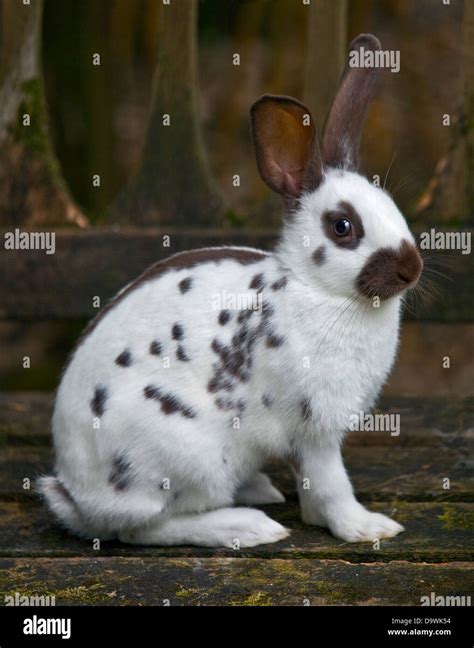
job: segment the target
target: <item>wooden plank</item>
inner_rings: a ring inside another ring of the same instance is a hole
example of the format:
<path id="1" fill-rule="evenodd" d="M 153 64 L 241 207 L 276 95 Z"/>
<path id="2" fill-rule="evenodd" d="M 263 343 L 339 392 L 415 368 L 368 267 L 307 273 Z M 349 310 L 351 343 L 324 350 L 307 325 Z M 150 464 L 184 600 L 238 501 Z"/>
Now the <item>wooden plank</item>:
<path id="1" fill-rule="evenodd" d="M 467 445 L 427 447 L 421 446 L 398 447 L 370 446 L 347 446 L 344 451 L 345 463 L 358 497 L 366 502 L 374 501 L 389 502 L 396 498 L 401 501 L 461 501 L 474 502 L 474 477 L 472 453 Z M 268 474 L 287 497 L 295 497 L 294 479 L 287 468 L 279 464 L 272 464 L 267 469 Z"/>
<path id="2" fill-rule="evenodd" d="M 2 444 L 15 445 L 39 445 L 49 444 L 51 440 L 50 433 L 50 420 L 52 409 L 53 395 L 49 393 L 39 392 L 0 392 L 0 448 Z"/>
<path id="3" fill-rule="evenodd" d="M 96 557 L 92 558 L 48 559 L 0 559 L 0 600 L 15 594 L 29 596 L 54 595 L 56 605 L 168 605 L 177 606 L 200 605 L 248 606 L 291 605 L 420 605 L 423 597 L 434 593 L 439 596 L 472 596 L 472 584 L 474 580 L 474 565 L 464 562 L 441 564 L 411 563 L 402 561 L 385 564 L 354 564 L 338 560 L 298 559 L 275 559 L 271 560 L 226 558 L 112 558 Z"/>
<path id="4" fill-rule="evenodd" d="M 384 446 L 349 446 L 345 448 L 344 455 L 347 468 L 359 497 L 367 501 L 390 501 L 396 498 L 406 501 L 474 501 L 474 476 L 472 456 L 467 445 L 457 444 L 453 447 L 447 445 L 432 447 L 417 446 L 413 447 L 393 447 L 389 450 Z M 24 479 L 34 480 L 38 475 L 52 473 L 53 455 L 51 448 L 41 446 L 5 446 L 0 454 L 0 498 L 7 500 L 30 500 L 33 492 L 23 488 Z M 282 463 L 273 463 L 266 468 L 277 486 L 290 498 L 296 498 L 294 480 L 288 467 Z"/>
<path id="5" fill-rule="evenodd" d="M 103 542 L 99 551 L 94 550 L 92 543 L 71 537 L 56 525 L 44 508 L 32 502 L 0 502 L 0 557 L 66 557 L 70 556 L 94 558 L 101 556 L 178 557 L 304 558 L 333 559 L 342 559 L 353 562 L 386 562 L 394 560 L 437 562 L 466 561 L 472 560 L 474 547 L 474 504 L 462 503 L 409 503 L 397 501 L 390 503 L 372 503 L 369 508 L 393 516 L 406 527 L 406 531 L 392 540 L 382 540 L 378 549 L 372 543 L 346 543 L 331 536 L 326 530 L 305 525 L 300 521 L 298 507 L 292 503 L 262 507 L 273 518 L 292 530 L 290 537 L 281 542 L 238 551 L 198 547 L 139 547 L 123 545 L 117 542 Z"/>
<path id="6" fill-rule="evenodd" d="M 98 312 L 93 307 L 93 296 L 99 296 L 103 304 L 128 282 L 140 274 L 147 266 L 176 252 L 188 249 L 216 245 L 245 245 L 268 249 L 275 244 L 276 233 L 271 231 L 165 229 L 115 229 L 96 228 L 84 231 L 57 230 L 55 254 L 47 255 L 43 250 L 6 250 L 0 245 L 0 275 L 4 279 L 0 284 L 0 319 L 89 318 Z M 452 261 L 451 267 L 444 271 L 452 281 L 439 277 L 440 297 L 430 304 L 420 307 L 415 319 L 450 322 L 474 320 L 474 306 L 472 284 L 474 255 L 462 255 L 460 251 L 443 252 Z M 170 247 L 163 247 L 163 236 L 170 236 Z M 5 230 L 0 230 L 0 240 L 4 240 Z M 413 316 L 407 310 L 405 317 L 410 320 Z"/>
<path id="7" fill-rule="evenodd" d="M 269 248 L 276 239 L 275 233 L 253 233 L 241 231 L 208 230 L 138 229 L 125 228 L 115 229 L 94 228 L 93 230 L 79 231 L 60 230 L 56 231 L 55 254 L 48 255 L 38 250 L 5 250 L 0 245 L 0 275 L 4 278 L 0 286 L 0 319 L 88 318 L 97 314 L 98 309 L 93 308 L 93 296 L 99 296 L 103 305 L 120 289 L 143 272 L 148 266 L 177 252 L 194 248 L 224 245 L 246 245 Z M 0 240 L 3 240 L 5 230 L 0 230 Z M 163 246 L 168 241 L 162 237 L 169 237 L 169 246 Z"/>
<path id="8" fill-rule="evenodd" d="M 401 428 L 400 436 L 394 437 L 387 432 L 351 432 L 347 440 L 347 445 L 382 445 L 390 447 L 407 446 L 438 446 L 447 443 L 456 443 L 456 439 L 474 439 L 474 398 L 414 398 L 392 397 L 382 399 L 376 411 L 381 413 L 400 414 Z M 10 445 L 39 445 L 50 444 L 50 420 L 53 395 L 49 393 L 35 392 L 0 392 L 0 446 L 6 443 Z"/>

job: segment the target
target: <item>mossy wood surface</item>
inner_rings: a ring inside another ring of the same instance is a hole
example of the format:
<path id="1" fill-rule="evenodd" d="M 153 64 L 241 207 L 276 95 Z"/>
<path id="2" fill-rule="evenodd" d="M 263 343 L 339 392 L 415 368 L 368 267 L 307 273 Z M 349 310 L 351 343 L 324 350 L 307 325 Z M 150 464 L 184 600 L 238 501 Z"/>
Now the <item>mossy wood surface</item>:
<path id="1" fill-rule="evenodd" d="M 391 541 L 382 541 L 378 547 L 370 543 L 350 544 L 336 539 L 323 529 L 306 526 L 300 521 L 294 486 L 287 468 L 273 464 L 268 470 L 287 497 L 287 503 L 262 508 L 293 531 L 287 541 L 240 551 L 189 547 L 133 547 L 105 541 L 97 551 L 90 543 L 73 538 L 57 526 L 51 516 L 24 484 L 50 469 L 53 463 L 48 429 L 52 394 L 0 394 L 0 597 L 16 592 L 26 595 L 55 595 L 57 604 L 142 605 L 220 605 L 328 605 L 361 604 L 378 605 L 419 604 L 422 595 L 471 596 L 474 582 L 473 424 L 473 399 L 456 400 L 391 398 L 381 402 L 381 411 L 401 414 L 401 435 L 392 438 L 389 432 L 352 432 L 345 447 L 346 461 L 360 498 L 373 509 L 392 515 L 406 527 L 406 532 Z"/>
<path id="2" fill-rule="evenodd" d="M 156 559 L 133 556 L 125 558 L 112 557 L 80 558 L 0 558 L 0 597 L 10 594 L 14 582 L 18 591 L 28 595 L 55 595 L 57 605 L 220 605 L 243 606 L 296 605 L 395 605 L 420 605 L 420 598 L 434 591 L 441 596 L 469 596 L 474 570 L 472 563 L 426 564 L 402 560 L 388 563 L 357 564 L 339 560 L 313 559 L 283 559 L 263 560 L 256 558 L 164 558 Z"/>

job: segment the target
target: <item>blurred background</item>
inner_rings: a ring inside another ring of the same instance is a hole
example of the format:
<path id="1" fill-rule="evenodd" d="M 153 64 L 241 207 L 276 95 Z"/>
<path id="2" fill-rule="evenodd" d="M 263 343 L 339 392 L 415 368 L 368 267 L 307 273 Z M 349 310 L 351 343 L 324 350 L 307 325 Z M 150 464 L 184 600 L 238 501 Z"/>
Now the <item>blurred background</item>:
<path id="1" fill-rule="evenodd" d="M 147 124 L 156 59 L 160 0 L 46 0 L 44 20 L 44 67 L 52 135 L 64 175 L 77 202 L 93 218 L 101 215 L 139 165 Z M 258 199 L 263 197 L 266 190 L 256 171 L 249 133 L 248 109 L 264 91 L 304 98 L 309 8 L 300 0 L 200 0 L 198 26 L 199 64 L 199 108 L 210 165 L 229 206 L 250 226 L 266 226 L 269 222 L 246 218 Z M 347 43 L 361 32 L 375 32 L 385 49 L 401 50 L 401 71 L 397 74 L 387 73 L 368 119 L 362 152 L 365 172 L 385 175 L 393 155 L 397 152 L 390 174 L 391 187 L 403 182 L 396 196 L 402 210 L 412 209 L 449 145 L 450 130 L 440 123 L 443 112 L 455 116 L 462 100 L 463 62 L 461 30 L 462 2 L 453 0 L 448 8 L 439 0 L 350 0 L 348 4 Z M 101 68 L 89 65 L 92 52 L 101 52 Z M 334 58 L 334 51 L 316 51 L 321 62 Z M 96 191 L 89 179 L 100 171 L 101 191 Z M 241 173 L 241 187 L 237 192 L 232 185 L 233 173 Z M 232 53 L 240 53 L 240 66 L 232 65 Z M 326 115 L 315 115 L 321 129 Z"/>
<path id="2" fill-rule="evenodd" d="M 440 0 L 326 0 L 325 7 L 344 42 L 324 43 L 324 32 L 333 33 L 322 24 L 312 27 L 304 0 L 202 0 L 198 1 L 196 106 L 205 154 L 217 201 L 225 205 L 217 224 L 227 228 L 277 228 L 280 218 L 279 206 L 269 195 L 257 172 L 250 138 L 248 112 L 250 106 L 263 92 L 292 95 L 308 102 L 321 130 L 327 96 L 333 92 L 342 63 L 341 52 L 360 31 L 377 34 L 384 49 L 400 50 L 401 66 L 399 74 L 386 73 L 369 115 L 362 144 L 362 172 L 384 178 L 390 166 L 388 186 L 411 223 L 432 227 L 442 224 L 455 228 L 465 222 L 465 214 L 447 209 L 421 209 L 433 200 L 430 191 L 454 144 L 465 97 L 465 39 L 463 35 L 463 1 L 453 0 L 447 6 Z M 160 40 L 161 0 L 45 0 L 42 24 L 42 65 L 51 139 L 71 198 L 91 224 L 112 223 L 120 219 L 113 207 L 139 170 L 152 114 Z M 474 349 L 472 324 L 463 322 L 453 324 L 410 322 L 404 326 L 401 356 L 386 392 L 405 395 L 464 395 L 472 393 L 472 369 L 468 360 Z M 56 386 L 60 369 L 85 321 L 0 322 L 0 389 L 52 389 Z M 33 357 L 32 368 L 24 371 L 20 360 L 26 355 Z M 91 65 L 92 54 L 100 52 L 100 66 Z M 443 369 L 442 357 L 451 357 L 451 369 Z M 188 215 L 184 225 L 197 226 L 199 221 Z M 451 115 L 451 127 L 443 126 L 442 115 Z M 94 187 L 91 178 L 100 173 L 100 188 Z M 233 186 L 233 175 L 240 175 L 240 187 Z M 233 65 L 234 53 L 240 54 L 240 65 Z"/>

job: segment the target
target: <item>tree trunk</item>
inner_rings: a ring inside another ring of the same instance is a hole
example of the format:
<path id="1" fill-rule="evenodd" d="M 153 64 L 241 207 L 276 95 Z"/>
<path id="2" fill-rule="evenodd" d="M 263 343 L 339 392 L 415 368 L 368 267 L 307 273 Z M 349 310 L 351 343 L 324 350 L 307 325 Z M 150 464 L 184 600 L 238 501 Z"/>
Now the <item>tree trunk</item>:
<path id="1" fill-rule="evenodd" d="M 438 163 L 433 176 L 419 200 L 416 210 L 417 217 L 425 222 L 442 222 L 455 225 L 472 224 L 474 220 L 474 49 L 472 45 L 474 38 L 474 2 L 465 0 L 462 30 L 464 62 L 464 96 L 454 124 L 452 126 L 452 135 L 451 144 L 447 153 Z"/>
<path id="2" fill-rule="evenodd" d="M 213 226 L 220 223 L 224 210 L 223 200 L 212 178 L 204 148 L 198 115 L 197 34 L 197 0 L 188 0 L 159 6 L 159 30 L 157 63 L 148 129 L 140 168 L 128 187 L 119 195 L 109 214 L 109 220 L 144 225 L 184 225 Z M 169 125 L 165 124 L 169 115 Z"/>
<path id="3" fill-rule="evenodd" d="M 0 57 L 0 225 L 45 226 L 73 223 L 84 227 L 88 222 L 73 202 L 65 186 L 49 136 L 46 105 L 40 57 L 43 0 L 31 0 L 31 4 L 25 4 L 21 1 L 2 0 L 0 7 Z"/>
<path id="4" fill-rule="evenodd" d="M 304 101 L 312 113 L 320 131 L 321 130 L 336 92 L 345 61 L 347 45 L 347 0 L 312 0 L 309 10 L 307 36 L 304 93 Z"/>

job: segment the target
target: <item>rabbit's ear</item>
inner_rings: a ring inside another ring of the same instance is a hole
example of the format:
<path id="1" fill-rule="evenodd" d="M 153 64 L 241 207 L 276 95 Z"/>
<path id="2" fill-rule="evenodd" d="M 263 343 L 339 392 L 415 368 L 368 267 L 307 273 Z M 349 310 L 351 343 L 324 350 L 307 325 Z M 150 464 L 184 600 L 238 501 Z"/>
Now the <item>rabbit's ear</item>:
<path id="1" fill-rule="evenodd" d="M 378 82 L 380 69 L 376 67 L 362 67 L 365 51 L 375 52 L 381 49 L 380 41 L 372 34 L 361 34 L 351 43 L 348 60 L 340 81 L 339 87 L 327 118 L 323 132 L 322 147 L 324 163 L 328 166 L 353 170 L 357 169 L 359 148 L 363 128 L 369 105 L 375 93 Z"/>
<path id="2" fill-rule="evenodd" d="M 299 196 L 303 190 L 315 190 L 320 183 L 323 175 L 321 157 L 314 122 L 309 110 L 297 100 L 290 97 L 282 96 L 264 95 L 254 103 L 250 111 L 253 138 L 258 168 L 263 181 L 274 191 L 286 197 L 293 198 Z"/>

